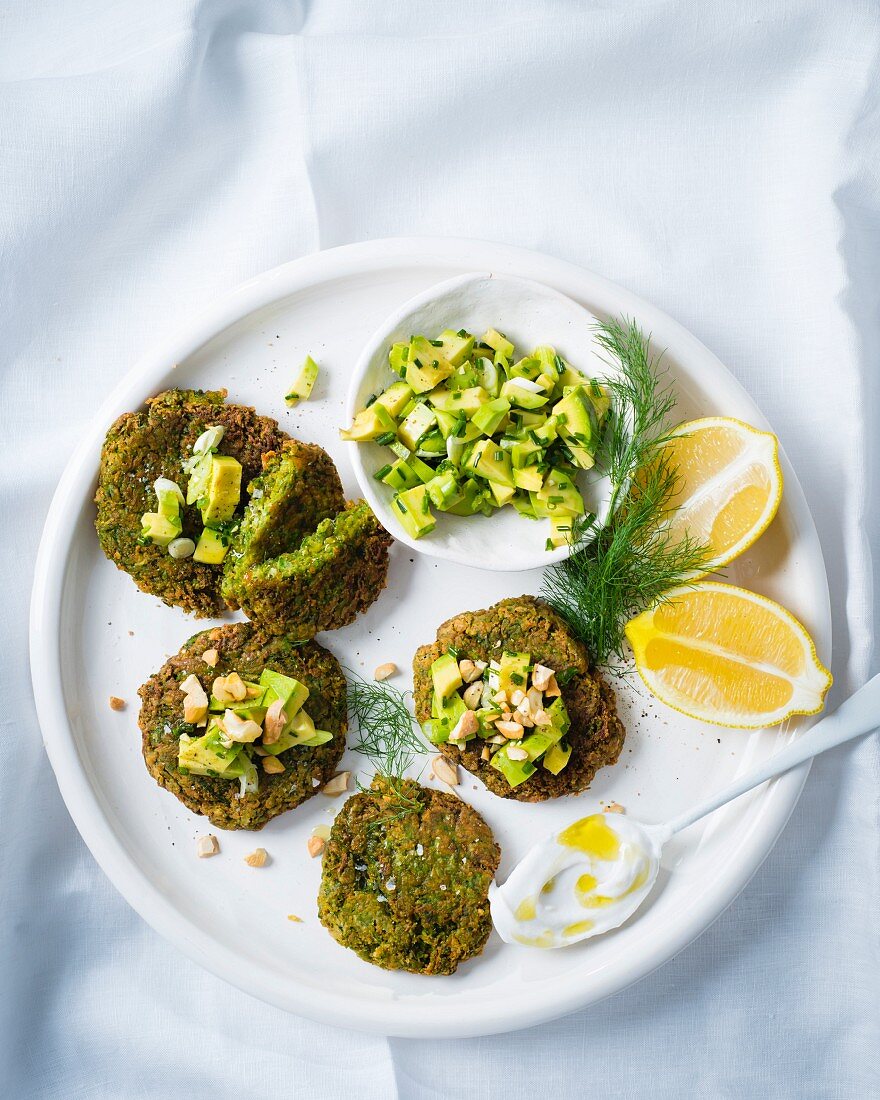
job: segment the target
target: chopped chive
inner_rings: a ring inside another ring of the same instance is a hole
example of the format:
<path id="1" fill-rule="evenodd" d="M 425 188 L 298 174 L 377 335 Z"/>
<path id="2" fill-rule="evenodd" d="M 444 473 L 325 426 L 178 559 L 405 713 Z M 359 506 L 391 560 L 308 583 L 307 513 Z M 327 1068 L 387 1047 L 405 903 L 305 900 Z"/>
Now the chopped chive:
<path id="1" fill-rule="evenodd" d="M 549 503 L 555 504 L 559 504 L 563 503 L 564 498 L 561 496 L 549 496 Z"/>
<path id="2" fill-rule="evenodd" d="M 381 481 L 392 469 L 392 465 L 389 464 L 384 465 L 373 474 L 374 479 Z"/>
<path id="3" fill-rule="evenodd" d="M 567 685 L 574 677 L 577 673 L 577 669 L 573 667 L 569 667 L 556 675 L 557 683 L 561 686 Z"/>
<path id="4" fill-rule="evenodd" d="M 461 329 L 456 333 L 460 338 L 464 339 L 468 338 L 469 334 L 466 330 Z"/>
<path id="5" fill-rule="evenodd" d="M 405 505 L 403 501 L 399 499 L 395 499 L 395 503 L 398 508 L 401 512 L 405 514 L 407 510 Z"/>
<path id="6" fill-rule="evenodd" d="M 388 445 L 396 439 L 396 433 L 392 431 L 384 432 L 376 438 L 375 442 L 380 445 Z"/>
<path id="7" fill-rule="evenodd" d="M 547 538 L 545 545 L 545 550 L 550 551 L 554 549 L 553 542 L 551 538 Z"/>
<path id="8" fill-rule="evenodd" d="M 377 395 L 373 392 L 367 399 L 365 403 L 365 408 L 370 407 L 377 399 Z"/>
<path id="9" fill-rule="evenodd" d="M 430 340 L 429 342 L 431 346 L 438 347 L 443 347 L 443 340 Z"/>
<path id="10" fill-rule="evenodd" d="M 510 678 L 512 682 L 518 685 L 522 685 L 524 682 L 523 676 L 515 672 L 510 674 Z"/>
<path id="11" fill-rule="evenodd" d="M 496 450 L 494 456 L 495 462 L 499 462 L 503 460 L 503 452 L 500 450 Z"/>

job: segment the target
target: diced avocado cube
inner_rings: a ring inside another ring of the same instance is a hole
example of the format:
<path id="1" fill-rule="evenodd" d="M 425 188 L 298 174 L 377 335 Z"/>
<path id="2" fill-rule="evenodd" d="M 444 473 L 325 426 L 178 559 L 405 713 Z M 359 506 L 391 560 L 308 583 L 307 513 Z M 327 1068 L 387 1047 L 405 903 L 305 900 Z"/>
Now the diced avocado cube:
<path id="1" fill-rule="evenodd" d="M 551 548 L 556 548 L 570 544 L 572 541 L 572 535 L 574 528 L 574 517 L 567 514 L 549 516 L 551 531 L 548 541 Z"/>
<path id="2" fill-rule="evenodd" d="M 415 475 L 419 478 L 421 483 L 427 485 L 436 475 L 436 470 L 414 454 L 408 460 L 408 465 Z"/>
<path id="3" fill-rule="evenodd" d="M 555 415 L 550 414 L 542 424 L 531 429 L 540 444 L 547 445 L 555 441 L 558 435 L 557 422 Z"/>
<path id="4" fill-rule="evenodd" d="M 458 366 L 471 356 L 475 342 L 474 337 L 463 330 L 458 332 L 448 329 L 441 333 L 440 338 L 443 346 L 439 349 L 447 360 L 454 366 Z"/>
<path id="5" fill-rule="evenodd" d="M 436 522 L 430 508 L 430 500 L 425 483 L 396 494 L 393 504 L 394 513 L 404 528 L 412 537 L 417 539 L 429 533 L 435 528 Z"/>
<path id="6" fill-rule="evenodd" d="M 589 379 L 581 372 L 572 367 L 567 361 L 557 356 L 557 367 L 559 375 L 558 381 L 559 387 L 568 388 L 589 384 Z"/>
<path id="7" fill-rule="evenodd" d="M 541 765 L 553 774 L 558 775 L 565 767 L 568 763 L 571 756 L 572 749 L 570 745 L 555 744 L 548 749 L 541 760 Z"/>
<path id="8" fill-rule="evenodd" d="M 522 739 L 522 748 L 528 752 L 530 761 L 534 762 L 563 737 L 562 731 L 551 726 L 536 730 Z"/>
<path id="9" fill-rule="evenodd" d="M 182 522 L 179 517 L 169 518 L 158 513 L 143 513 L 141 520 L 141 538 L 149 541 L 154 545 L 161 547 L 167 547 L 172 541 L 180 536 L 182 529 Z"/>
<path id="10" fill-rule="evenodd" d="M 514 691 L 519 690 L 526 691 L 528 686 L 528 678 L 531 662 L 530 653 L 510 652 L 504 651 L 502 655 L 498 675 L 498 689 L 505 692 L 509 695 Z"/>
<path id="11" fill-rule="evenodd" d="M 387 473 L 380 480 L 397 491 L 406 490 L 422 483 L 407 462 L 398 458 L 391 466 Z"/>
<path id="12" fill-rule="evenodd" d="M 408 356 L 409 343 L 398 342 L 393 344 L 389 351 L 389 365 L 394 372 L 402 377 L 405 373 Z"/>
<path id="13" fill-rule="evenodd" d="M 429 432 L 420 439 L 417 450 L 417 454 L 424 458 L 435 459 L 441 456 L 446 457 L 446 442 L 445 438 L 440 431 L 435 429 Z"/>
<path id="14" fill-rule="evenodd" d="M 513 470 L 513 475 L 514 483 L 516 487 L 523 490 L 536 492 L 543 487 L 544 478 L 537 466 L 530 466 Z"/>
<path id="15" fill-rule="evenodd" d="M 393 418 L 401 415 L 403 408 L 413 399 L 413 392 L 406 382 L 400 381 L 393 384 L 377 397 L 374 403 L 380 405 L 386 409 Z"/>
<path id="16" fill-rule="evenodd" d="M 551 514 L 583 515 L 585 510 L 583 498 L 571 478 L 565 471 L 554 468 L 548 472 L 542 487 L 536 494 L 539 500 L 552 507 Z"/>
<path id="17" fill-rule="evenodd" d="M 487 504 L 483 487 L 474 478 L 469 478 L 461 483 L 462 500 L 456 504 L 446 509 L 450 514 L 461 516 L 471 516 L 478 513 L 489 514 L 492 510 L 491 504 Z"/>
<path id="18" fill-rule="evenodd" d="M 599 419 L 594 405 L 586 389 L 582 384 L 568 391 L 565 395 L 553 408 L 552 412 L 557 418 L 559 434 L 564 438 L 582 446 L 593 456 L 596 452 L 599 442 Z"/>
<path id="19" fill-rule="evenodd" d="M 433 389 L 452 374 L 454 367 L 444 356 L 442 347 L 435 347 L 424 336 L 415 336 L 410 342 L 405 377 L 408 384 L 416 394 L 425 393 Z"/>
<path id="20" fill-rule="evenodd" d="M 206 526 L 201 533 L 191 560 L 204 564 L 219 564 L 223 562 L 228 551 L 228 544 L 220 533 Z"/>
<path id="21" fill-rule="evenodd" d="M 212 454 L 205 502 L 201 509 L 203 523 L 207 526 L 212 526 L 226 522 L 231 519 L 240 500 L 242 471 L 241 464 L 234 457 Z"/>
<path id="22" fill-rule="evenodd" d="M 243 774 L 244 768 L 242 758 L 243 754 L 242 745 L 234 744 L 229 748 L 225 748 L 221 743 L 217 726 L 211 723 L 203 736 L 194 739 L 181 737 L 178 756 L 178 766 L 186 769 L 190 774 L 215 775 L 225 778 L 235 778 Z"/>
<path id="23" fill-rule="evenodd" d="M 301 369 L 285 398 L 287 406 L 294 406 L 301 400 L 307 400 L 310 396 L 319 372 L 319 365 L 308 355 Z"/>
<path id="24" fill-rule="evenodd" d="M 539 361 L 542 374 L 546 374 L 556 382 L 559 377 L 559 368 L 557 362 L 557 356 L 555 348 L 548 346 L 540 346 L 533 349 L 532 356 Z"/>
<path id="25" fill-rule="evenodd" d="M 460 390 L 450 390 L 446 388 L 441 388 L 430 394 L 429 401 L 435 409 L 455 414 L 462 413 L 471 418 L 489 398 L 487 391 L 480 386 Z"/>
<path id="26" fill-rule="evenodd" d="M 531 389 L 518 384 L 517 379 L 508 379 L 501 388 L 501 396 L 508 399 L 512 404 L 524 409 L 531 410 L 540 408 L 547 404 L 548 400 L 547 395 L 540 392 L 536 392 Z"/>
<path id="27" fill-rule="evenodd" d="M 429 405 L 419 401 L 402 422 L 398 430 L 398 438 L 408 447 L 412 450 L 416 450 L 420 439 L 436 425 L 436 418 L 434 412 Z"/>
<path id="28" fill-rule="evenodd" d="M 501 333 L 494 329 L 490 329 L 482 336 L 481 343 L 490 347 L 496 352 L 507 359 L 513 358 L 514 350 L 514 345 Z"/>
<path id="29" fill-rule="evenodd" d="M 472 416 L 472 423 L 484 434 L 490 437 L 500 430 L 510 411 L 510 403 L 504 398 L 497 398 L 482 405 Z"/>
<path id="30" fill-rule="evenodd" d="M 340 436 L 343 440 L 361 442 L 374 440 L 390 432 L 396 435 L 397 425 L 395 420 L 384 406 L 375 401 L 373 404 L 362 410 L 355 416 L 351 427 L 347 430 L 340 430 Z"/>
<path id="31" fill-rule="evenodd" d="M 535 381 L 541 373 L 541 363 L 536 357 L 526 357 L 516 363 L 511 365 L 508 376 L 512 379 L 516 377 L 525 378 Z"/>
<path id="32" fill-rule="evenodd" d="M 468 468 L 480 476 L 492 481 L 514 488 L 513 471 L 509 452 L 503 449 L 493 439 L 482 439 L 475 445 L 468 462 Z"/>
<path id="33" fill-rule="evenodd" d="M 431 674 L 435 697 L 442 703 L 448 699 L 464 685 L 456 658 L 451 653 L 446 653 L 437 658 L 431 665 Z"/>
<path id="34" fill-rule="evenodd" d="M 538 518 L 535 513 L 530 500 L 529 494 L 519 491 L 514 497 L 511 502 L 513 506 L 520 515 L 533 520 Z"/>
<path id="35" fill-rule="evenodd" d="M 446 440 L 452 435 L 456 440 L 463 442 L 471 442 L 479 438 L 482 433 L 480 429 L 476 427 L 473 420 L 467 419 L 465 412 L 451 413 L 440 410 L 435 410 L 438 428 Z"/>
<path id="36" fill-rule="evenodd" d="M 464 498 L 459 485 L 458 480 L 452 470 L 444 470 L 427 483 L 427 491 L 434 506 L 443 511 L 456 504 Z"/>
<path id="37" fill-rule="evenodd" d="M 561 730 L 562 735 L 568 732 L 570 725 L 570 720 L 566 706 L 561 696 L 557 696 L 549 707 L 545 708 L 547 713 L 551 720 L 552 725 Z"/>
<path id="38" fill-rule="evenodd" d="M 282 701 L 282 708 L 290 719 L 301 709 L 309 696 L 309 688 L 297 679 L 268 668 L 264 668 L 260 677 L 260 685 L 274 692 L 275 696 Z"/>
<path id="39" fill-rule="evenodd" d="M 420 400 L 414 396 L 401 408 L 396 420 L 401 421 L 406 418 L 412 410 L 416 407 Z"/>
<path id="40" fill-rule="evenodd" d="M 492 497 L 496 504 L 501 507 L 511 501 L 515 493 L 514 487 L 504 485 L 496 481 L 489 480 L 489 490 Z"/>
<path id="41" fill-rule="evenodd" d="M 496 397 L 500 391 L 500 387 L 504 379 L 503 373 L 495 363 L 490 358 L 483 356 L 474 360 L 474 371 L 479 384 L 484 388 L 491 397 Z"/>
<path id="42" fill-rule="evenodd" d="M 602 386 L 594 377 L 586 385 L 586 389 L 589 397 L 593 404 L 598 418 L 601 423 L 609 411 L 611 406 L 611 400 L 610 395 L 606 387 Z"/>
<path id="43" fill-rule="evenodd" d="M 522 468 L 530 466 L 535 466 L 542 461 L 544 454 L 544 448 L 539 444 L 528 438 L 513 445 L 511 452 L 512 463 L 514 468 Z"/>
<path id="44" fill-rule="evenodd" d="M 530 760 L 512 760 L 507 754 L 507 746 L 502 746 L 490 757 L 490 765 L 502 774 L 511 787 L 517 787 L 527 780 L 537 770 Z"/>

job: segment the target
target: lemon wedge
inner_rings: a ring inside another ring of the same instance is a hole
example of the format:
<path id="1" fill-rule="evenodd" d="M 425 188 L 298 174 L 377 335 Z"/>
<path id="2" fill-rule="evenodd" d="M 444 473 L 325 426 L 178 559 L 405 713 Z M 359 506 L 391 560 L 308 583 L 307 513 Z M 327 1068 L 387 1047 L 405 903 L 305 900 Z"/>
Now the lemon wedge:
<path id="1" fill-rule="evenodd" d="M 711 558 L 704 572 L 710 572 L 727 564 L 754 543 L 771 522 L 779 506 L 783 485 L 776 437 L 733 418 L 715 417 L 695 420 L 680 425 L 663 445 L 663 455 L 678 468 L 679 484 L 668 521 L 670 532 L 676 541 L 686 532 L 697 542 L 709 546 Z"/>
<path id="2" fill-rule="evenodd" d="M 711 581 L 671 590 L 666 601 L 630 620 L 625 629 L 639 672 L 649 690 L 666 704 L 696 719 L 720 725 L 748 729 L 772 726 L 795 714 L 812 714 L 821 710 L 833 677 L 817 658 L 815 646 L 807 631 L 788 611 L 770 599 L 737 587 Z"/>

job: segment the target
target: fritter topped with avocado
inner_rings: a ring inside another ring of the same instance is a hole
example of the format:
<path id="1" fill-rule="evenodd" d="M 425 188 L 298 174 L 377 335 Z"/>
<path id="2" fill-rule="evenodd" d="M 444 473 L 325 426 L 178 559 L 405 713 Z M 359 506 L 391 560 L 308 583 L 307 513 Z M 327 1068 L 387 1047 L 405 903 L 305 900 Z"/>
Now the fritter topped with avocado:
<path id="1" fill-rule="evenodd" d="M 251 498 L 238 534 L 234 537 L 224 573 L 223 593 L 230 607 L 240 608 L 265 631 L 300 638 L 314 637 L 315 632 L 345 627 L 373 603 L 386 584 L 390 538 L 364 501 L 344 505 L 336 472 L 329 460 L 304 466 L 299 451 L 289 445 L 267 459 L 266 473 L 251 484 Z"/>
<path id="2" fill-rule="evenodd" d="M 498 867 L 500 851 L 486 822 L 474 809 L 451 794 L 427 789 L 415 782 L 375 776 L 370 790 L 351 796 L 336 816 L 324 854 L 318 904 L 319 918 L 336 940 L 365 960 L 381 967 L 429 975 L 453 973 L 460 963 L 481 953 L 492 928 L 487 891 Z"/>
<path id="3" fill-rule="evenodd" d="M 274 817 L 310 798 L 333 774 L 343 752 L 347 725 L 345 678 L 334 656 L 314 642 L 297 643 L 284 636 L 267 637 L 247 622 L 207 630 L 193 637 L 139 691 L 142 701 L 139 719 L 145 763 L 150 774 L 193 812 L 207 816 L 215 827 L 258 830 Z"/>
<path id="4" fill-rule="evenodd" d="M 193 447 L 210 426 L 222 427 L 222 456 L 239 465 L 243 484 L 260 473 L 264 453 L 279 449 L 286 437 L 273 419 L 259 415 L 251 408 L 225 403 L 226 391 L 167 390 L 147 402 L 145 410 L 121 415 L 109 430 L 102 449 L 96 498 L 97 510 L 96 527 L 102 550 L 119 568 L 130 574 L 140 589 L 199 616 L 216 615 L 225 607 L 220 595 L 220 566 L 193 559 L 191 546 L 187 557 L 176 558 L 145 534 L 145 516 L 155 516 L 157 523 L 155 480 L 162 477 L 185 491 L 188 474 L 183 465 L 193 459 Z M 185 498 L 174 518 L 176 529 L 169 533 L 197 543 L 206 525 L 199 502 L 185 503 Z"/>
<path id="5" fill-rule="evenodd" d="M 446 757 L 479 777 L 490 791 L 500 796 L 528 802 L 577 793 L 587 788 L 600 768 L 617 762 L 626 733 L 617 715 L 614 694 L 601 677 L 592 671 L 588 652 L 551 608 L 532 596 L 503 600 L 487 610 L 461 613 L 440 626 L 435 643 L 421 647 L 414 657 L 414 690 L 416 715 L 428 736 Z"/>

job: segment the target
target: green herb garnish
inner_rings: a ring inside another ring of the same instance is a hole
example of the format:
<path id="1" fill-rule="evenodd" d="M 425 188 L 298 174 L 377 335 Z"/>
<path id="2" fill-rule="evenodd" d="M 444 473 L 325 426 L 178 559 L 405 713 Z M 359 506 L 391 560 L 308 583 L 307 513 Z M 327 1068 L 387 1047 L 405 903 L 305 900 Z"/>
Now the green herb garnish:
<path id="1" fill-rule="evenodd" d="M 660 360 L 634 320 L 610 320 L 597 326 L 597 340 L 620 375 L 604 383 L 612 396 L 613 410 L 603 442 L 600 460 L 612 484 L 608 522 L 590 542 L 592 519 L 575 520 L 569 540 L 575 549 L 565 561 L 554 564 L 544 574 L 543 595 L 589 649 L 595 661 L 622 673 L 629 666 L 624 647 L 624 626 L 629 619 L 663 599 L 666 592 L 692 578 L 709 559 L 709 548 L 688 537 L 673 537 L 663 523 L 681 484 L 677 468 L 659 449 L 669 436 L 668 420 L 676 402 Z"/>

